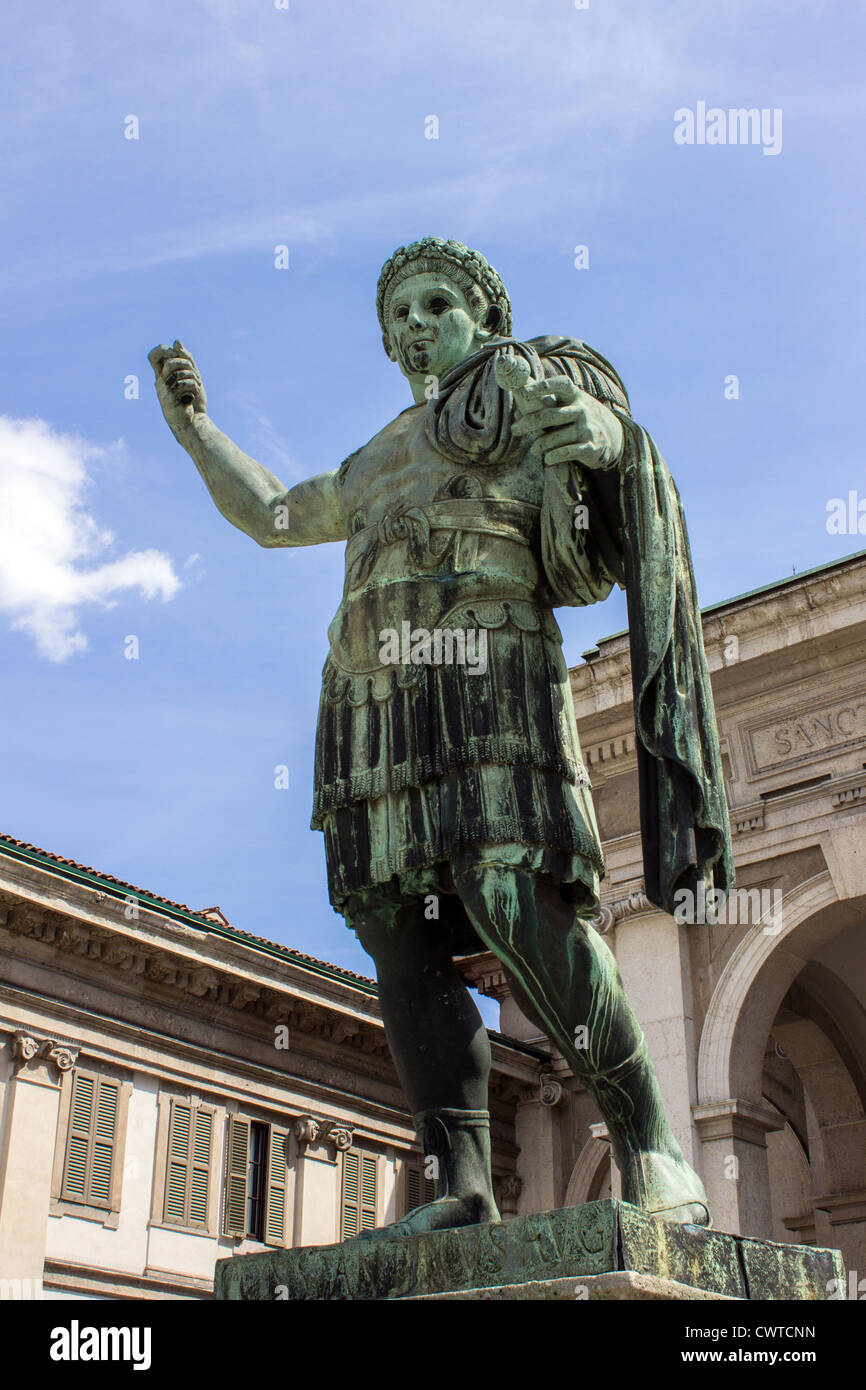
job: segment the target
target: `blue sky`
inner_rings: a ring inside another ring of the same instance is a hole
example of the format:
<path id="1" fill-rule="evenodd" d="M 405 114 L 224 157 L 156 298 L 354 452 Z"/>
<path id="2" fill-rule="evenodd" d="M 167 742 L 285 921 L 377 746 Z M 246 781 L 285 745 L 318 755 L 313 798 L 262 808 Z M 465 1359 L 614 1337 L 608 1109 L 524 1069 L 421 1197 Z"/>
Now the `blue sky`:
<path id="1" fill-rule="evenodd" d="M 178 336 L 198 359 L 215 422 L 288 484 L 337 464 L 411 401 L 405 383 L 380 348 L 374 293 L 380 265 L 396 246 L 424 235 L 454 236 L 483 250 L 510 288 L 518 337 L 558 331 L 583 338 L 613 360 L 683 492 L 702 602 L 710 603 L 862 548 L 862 536 L 827 533 L 827 501 L 865 488 L 860 424 L 863 300 L 863 9 L 851 1 L 593 0 L 581 11 L 570 0 L 341 4 L 322 0 L 251 0 L 75 6 L 6 0 L 2 82 L 2 297 L 4 368 L 0 382 L 0 683 L 3 831 L 199 908 L 218 903 L 235 925 L 364 972 L 369 960 L 327 902 L 321 835 L 309 830 L 313 738 L 326 628 L 341 595 L 342 546 L 265 552 L 223 520 L 160 416 L 146 352 Z M 674 143 L 674 112 L 698 104 L 782 111 L 782 149 Z M 622 595 L 587 610 L 559 610 L 568 662 L 626 621 Z M 290 269 L 274 269 L 274 246 L 290 247 Z M 276 765 L 290 767 L 289 790 L 274 789 Z M 589 247 L 589 269 L 573 267 L 575 245 Z M 128 375 L 140 375 L 140 398 L 124 398 Z M 424 138 L 427 116 L 438 116 L 439 139 Z M 139 139 L 124 138 L 127 116 L 138 117 Z M 125 659 L 126 637 L 138 637 L 139 659 Z M 739 399 L 725 399 L 728 375 L 739 378 Z"/>

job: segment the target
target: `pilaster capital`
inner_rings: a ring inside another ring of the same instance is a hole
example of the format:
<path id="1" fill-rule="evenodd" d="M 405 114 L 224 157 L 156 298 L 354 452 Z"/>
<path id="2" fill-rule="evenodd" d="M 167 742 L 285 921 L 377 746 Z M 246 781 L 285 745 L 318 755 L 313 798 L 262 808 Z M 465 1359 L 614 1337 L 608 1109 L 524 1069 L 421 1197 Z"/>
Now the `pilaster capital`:
<path id="1" fill-rule="evenodd" d="M 13 1061 L 13 1073 L 17 1075 L 41 1070 L 44 1078 L 46 1074 L 51 1081 L 59 1082 L 63 1074 L 73 1068 L 78 1056 L 79 1049 L 65 1040 L 38 1036 L 24 1030 L 19 1030 L 12 1037 L 9 1043 Z"/>

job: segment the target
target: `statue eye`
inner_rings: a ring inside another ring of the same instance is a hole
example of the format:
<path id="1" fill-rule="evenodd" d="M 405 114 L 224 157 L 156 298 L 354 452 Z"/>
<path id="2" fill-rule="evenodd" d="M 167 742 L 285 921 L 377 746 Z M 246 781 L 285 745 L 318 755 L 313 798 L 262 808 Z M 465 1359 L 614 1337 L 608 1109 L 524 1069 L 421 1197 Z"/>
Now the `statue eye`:
<path id="1" fill-rule="evenodd" d="M 400 305 L 394 312 L 394 317 L 398 319 L 405 319 L 408 315 L 408 308 L 404 305 Z"/>
<path id="2" fill-rule="evenodd" d="M 441 314 L 450 307 L 447 300 L 439 296 L 431 300 L 429 306 L 432 312 L 437 315 Z"/>

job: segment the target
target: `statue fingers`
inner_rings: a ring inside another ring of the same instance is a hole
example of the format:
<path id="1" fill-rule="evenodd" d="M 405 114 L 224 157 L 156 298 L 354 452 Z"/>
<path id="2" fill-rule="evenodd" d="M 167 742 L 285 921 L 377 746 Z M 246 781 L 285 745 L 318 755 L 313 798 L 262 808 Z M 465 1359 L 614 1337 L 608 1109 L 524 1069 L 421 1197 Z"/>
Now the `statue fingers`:
<path id="1" fill-rule="evenodd" d="M 197 370 L 188 363 L 173 358 L 163 367 L 163 378 L 168 386 L 175 387 L 180 381 L 201 385 L 201 379 Z"/>
<path id="2" fill-rule="evenodd" d="M 544 430 L 564 427 L 566 425 L 586 428 L 587 412 L 582 403 L 576 402 L 572 404 L 561 404 L 548 406 L 538 410 L 533 414 L 521 417 L 512 426 L 512 433 L 518 436 L 538 433 Z"/>
<path id="3" fill-rule="evenodd" d="M 604 465 L 606 460 L 605 451 L 596 448 L 591 445 L 570 443 L 544 452 L 543 459 L 545 468 L 559 464 L 575 464 L 592 469 Z"/>
<path id="4" fill-rule="evenodd" d="M 165 362 L 173 356 L 173 349 L 161 343 L 148 353 L 148 360 L 154 371 L 157 377 L 161 376 Z"/>
<path id="5" fill-rule="evenodd" d="M 524 412 L 532 414 L 553 404 L 574 401 L 576 389 L 568 377 L 561 376 L 528 383 L 520 393 L 520 403 Z"/>
<path id="6" fill-rule="evenodd" d="M 537 454 L 545 454 L 564 446 L 582 447 L 589 443 L 591 438 L 590 432 L 578 422 L 573 422 L 559 428 L 545 431 L 536 439 L 533 445 L 533 451 Z"/>

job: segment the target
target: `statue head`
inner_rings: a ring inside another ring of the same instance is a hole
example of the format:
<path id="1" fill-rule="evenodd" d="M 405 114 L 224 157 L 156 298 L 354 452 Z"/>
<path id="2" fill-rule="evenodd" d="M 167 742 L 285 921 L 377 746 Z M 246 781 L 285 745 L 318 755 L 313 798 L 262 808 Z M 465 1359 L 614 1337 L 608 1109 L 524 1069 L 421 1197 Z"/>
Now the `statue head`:
<path id="1" fill-rule="evenodd" d="M 428 376 L 441 377 L 492 337 L 510 336 L 512 328 L 511 304 L 501 278 L 481 254 L 456 241 L 437 238 L 426 238 L 396 250 L 384 265 L 378 281 L 377 308 L 386 353 L 411 382 L 417 399 L 423 399 L 423 383 Z"/>

